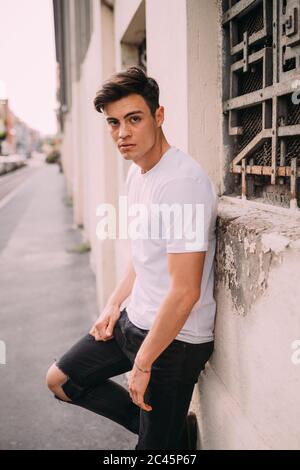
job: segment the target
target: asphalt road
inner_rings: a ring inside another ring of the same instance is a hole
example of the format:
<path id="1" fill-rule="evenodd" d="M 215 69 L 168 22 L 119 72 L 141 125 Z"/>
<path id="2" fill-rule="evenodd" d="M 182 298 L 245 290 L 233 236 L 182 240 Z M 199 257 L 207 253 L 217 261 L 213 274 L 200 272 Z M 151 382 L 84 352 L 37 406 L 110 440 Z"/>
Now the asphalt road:
<path id="1" fill-rule="evenodd" d="M 65 181 L 57 166 L 47 165 L 35 168 L 25 168 L 0 179 L 0 239 L 0 339 L 6 343 L 6 364 L 0 364 L 0 449 L 134 449 L 138 437 L 107 419 L 75 406 L 57 402 L 45 385 L 45 374 L 50 364 L 64 352 L 82 335 L 86 333 L 97 315 L 95 279 L 89 265 L 89 253 L 68 252 L 82 242 L 80 234 L 72 223 L 72 208 L 67 206 Z M 116 380 L 125 386 L 125 376 L 120 376 Z"/>

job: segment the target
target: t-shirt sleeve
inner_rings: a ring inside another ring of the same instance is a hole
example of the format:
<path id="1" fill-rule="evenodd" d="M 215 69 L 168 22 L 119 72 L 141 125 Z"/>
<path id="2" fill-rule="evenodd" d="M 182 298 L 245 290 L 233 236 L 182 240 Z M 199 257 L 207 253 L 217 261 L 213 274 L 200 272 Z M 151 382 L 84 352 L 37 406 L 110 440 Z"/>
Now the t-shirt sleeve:
<path id="1" fill-rule="evenodd" d="M 209 241 L 215 237 L 215 226 L 217 211 L 217 197 L 213 186 L 208 177 L 198 178 L 185 177 L 172 180 L 163 186 L 160 196 L 160 207 L 162 214 L 163 237 L 166 241 L 167 253 L 178 253 L 208 251 Z"/>

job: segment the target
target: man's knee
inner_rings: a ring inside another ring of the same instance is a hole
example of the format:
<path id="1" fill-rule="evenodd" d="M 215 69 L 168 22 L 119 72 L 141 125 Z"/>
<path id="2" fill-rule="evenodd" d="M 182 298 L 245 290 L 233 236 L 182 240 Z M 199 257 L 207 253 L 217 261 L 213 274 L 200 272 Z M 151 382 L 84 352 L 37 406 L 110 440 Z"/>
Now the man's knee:
<path id="1" fill-rule="evenodd" d="M 68 379 L 67 375 L 62 372 L 56 365 L 56 363 L 52 364 L 48 371 L 46 375 L 46 383 L 49 389 L 60 399 L 64 401 L 70 401 L 70 399 L 66 396 L 61 387 Z"/>

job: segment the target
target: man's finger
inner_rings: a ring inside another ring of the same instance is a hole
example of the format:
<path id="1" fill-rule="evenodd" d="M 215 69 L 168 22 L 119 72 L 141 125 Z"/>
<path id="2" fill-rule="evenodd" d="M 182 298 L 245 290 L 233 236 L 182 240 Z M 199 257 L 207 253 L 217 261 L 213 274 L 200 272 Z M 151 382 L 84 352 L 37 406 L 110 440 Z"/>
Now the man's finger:
<path id="1" fill-rule="evenodd" d="M 105 331 L 106 325 L 103 325 L 102 323 L 95 326 L 95 331 L 99 338 L 103 339 L 103 338 L 105 335 Z"/>
<path id="2" fill-rule="evenodd" d="M 146 404 L 143 402 L 142 402 L 140 406 L 142 409 L 148 412 L 152 410 L 152 407 L 151 406 Z"/>
<path id="3" fill-rule="evenodd" d="M 95 339 L 96 341 L 100 341 L 102 340 L 102 336 L 96 328 L 95 331 Z"/>
<path id="4" fill-rule="evenodd" d="M 106 331 L 106 335 L 112 337 L 114 328 L 116 322 L 115 319 L 113 319 L 111 318 L 107 326 Z"/>
<path id="5" fill-rule="evenodd" d="M 105 332 L 104 338 L 105 336 L 105 339 L 111 339 L 113 336 L 111 331 L 107 330 Z"/>
<path id="6" fill-rule="evenodd" d="M 113 337 L 114 336 L 107 337 L 107 336 L 101 339 L 104 341 L 108 341 L 112 339 Z"/>
<path id="7" fill-rule="evenodd" d="M 148 411 L 152 411 L 152 407 L 148 405 L 147 405 L 143 402 L 141 403 L 137 403 L 138 406 L 145 411 L 150 412 Z"/>
<path id="8" fill-rule="evenodd" d="M 139 396 L 137 396 L 137 403 L 139 407 L 146 411 L 151 411 L 152 409 L 152 407 L 151 406 L 144 403 L 144 401 L 143 397 Z"/>

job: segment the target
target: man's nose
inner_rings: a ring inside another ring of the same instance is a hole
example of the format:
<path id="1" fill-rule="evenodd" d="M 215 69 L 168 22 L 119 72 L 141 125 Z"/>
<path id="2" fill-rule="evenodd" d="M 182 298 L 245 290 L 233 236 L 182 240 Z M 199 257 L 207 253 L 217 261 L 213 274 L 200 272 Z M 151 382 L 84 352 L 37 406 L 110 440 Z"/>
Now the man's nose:
<path id="1" fill-rule="evenodd" d="M 124 139 L 125 138 L 130 135 L 130 131 L 128 125 L 125 123 L 120 123 L 119 130 L 119 137 Z"/>

